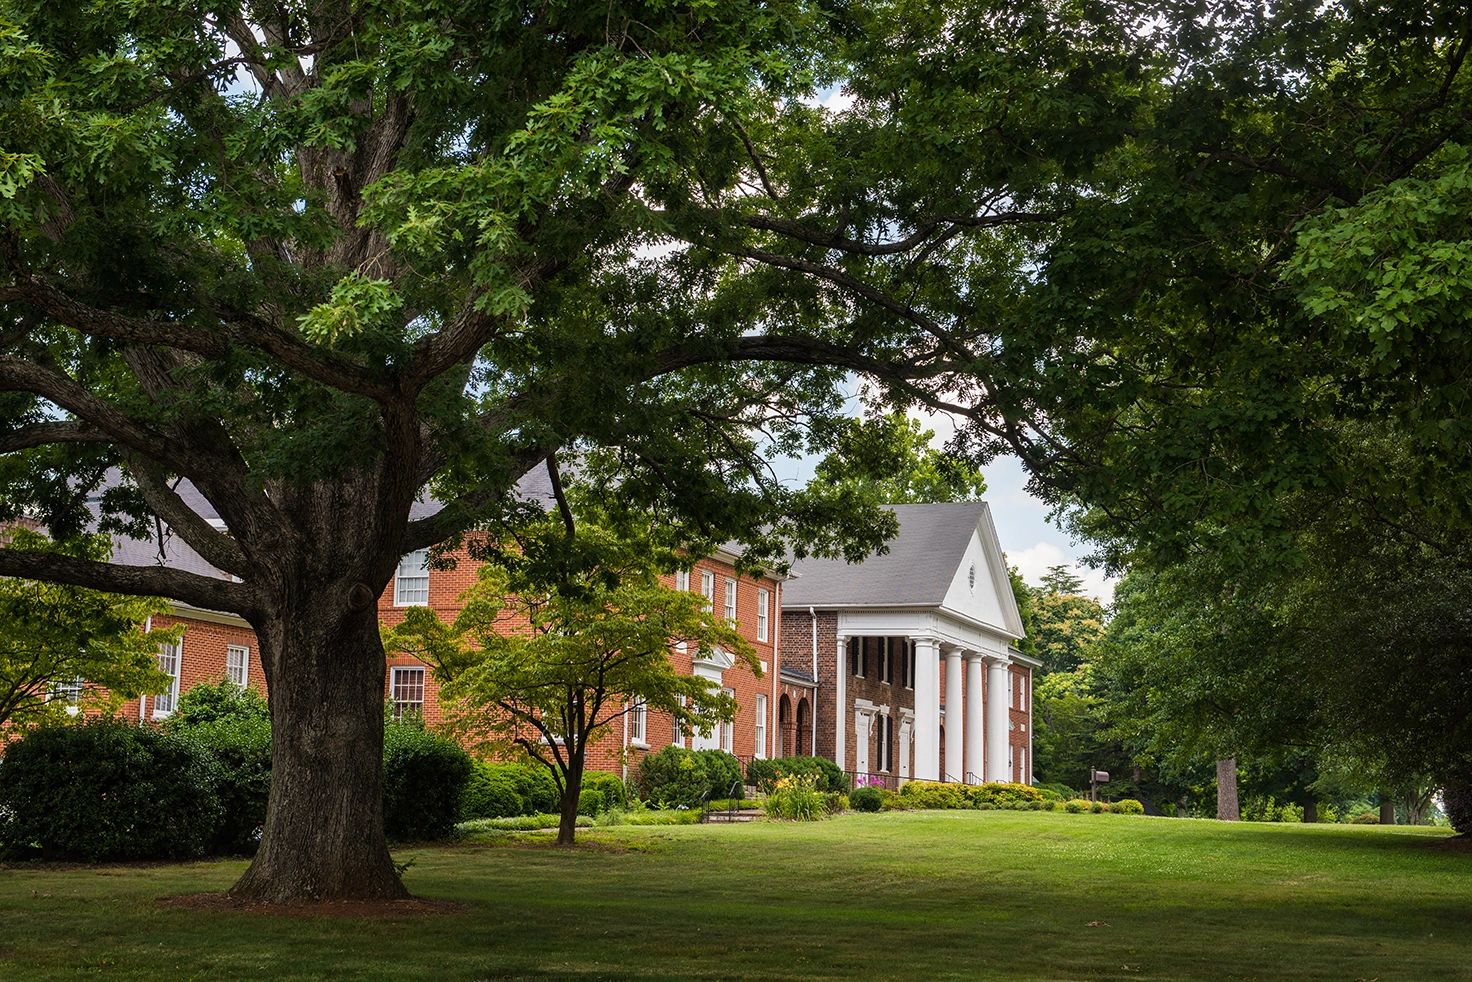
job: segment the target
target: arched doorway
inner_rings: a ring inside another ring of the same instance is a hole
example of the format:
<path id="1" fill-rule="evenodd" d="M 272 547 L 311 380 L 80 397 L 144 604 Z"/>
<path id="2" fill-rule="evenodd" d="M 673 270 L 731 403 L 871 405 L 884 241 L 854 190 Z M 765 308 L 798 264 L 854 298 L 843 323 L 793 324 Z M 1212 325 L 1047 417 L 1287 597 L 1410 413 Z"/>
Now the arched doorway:
<path id="1" fill-rule="evenodd" d="M 794 733 L 793 710 L 791 698 L 785 692 L 779 699 L 778 716 L 777 743 L 775 756 L 780 757 L 786 756 L 789 748 L 794 745 Z"/>
<path id="2" fill-rule="evenodd" d="M 812 755 L 811 736 L 812 717 L 809 701 L 804 697 L 798 702 L 796 710 L 796 731 L 794 745 L 797 756 Z"/>

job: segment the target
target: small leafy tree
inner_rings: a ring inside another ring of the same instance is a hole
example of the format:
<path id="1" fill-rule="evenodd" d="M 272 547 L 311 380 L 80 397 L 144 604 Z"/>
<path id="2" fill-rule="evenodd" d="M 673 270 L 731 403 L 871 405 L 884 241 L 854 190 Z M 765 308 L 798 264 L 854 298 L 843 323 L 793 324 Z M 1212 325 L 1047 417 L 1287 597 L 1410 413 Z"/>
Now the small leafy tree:
<path id="1" fill-rule="evenodd" d="M 22 578 L 0 578 L 0 722 L 25 727 L 56 717 L 67 710 L 112 708 L 125 699 L 164 691 L 170 680 L 157 666 L 157 644 L 177 636 L 176 629 L 142 630 L 147 618 L 168 609 L 160 600 L 123 596 L 81 587 Z M 5 533 L 5 543 L 11 547 L 93 561 L 106 561 L 111 550 L 105 537 L 84 537 L 62 546 L 33 531 L 17 527 Z"/>
<path id="2" fill-rule="evenodd" d="M 659 576 L 680 562 L 678 555 L 641 535 L 583 524 L 574 529 L 569 513 L 535 522 L 518 536 L 519 554 L 482 567 L 477 583 L 464 595 L 462 612 L 448 624 L 427 608 L 410 609 L 403 623 L 384 635 L 387 649 L 414 654 L 433 665 L 442 683 L 441 695 L 454 729 L 485 753 L 522 753 L 549 769 L 561 795 L 558 845 L 572 845 L 588 751 L 618 720 L 641 704 L 669 715 L 681 726 L 706 732 L 735 713 L 735 702 L 713 682 L 678 671 L 669 654 L 672 646 L 681 645 L 694 658 L 722 649 L 760 674 L 754 652 L 733 626 L 707 608 L 704 596 L 663 586 Z"/>

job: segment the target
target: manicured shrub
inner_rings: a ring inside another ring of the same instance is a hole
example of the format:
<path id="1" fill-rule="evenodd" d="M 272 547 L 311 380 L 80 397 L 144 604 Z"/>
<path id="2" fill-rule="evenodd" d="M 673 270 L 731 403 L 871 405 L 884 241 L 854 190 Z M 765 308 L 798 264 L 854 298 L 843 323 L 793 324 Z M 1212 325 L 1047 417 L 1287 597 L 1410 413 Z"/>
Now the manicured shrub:
<path id="1" fill-rule="evenodd" d="M 253 854 L 259 843 L 269 796 L 271 768 L 271 728 L 266 701 L 254 689 L 244 689 L 224 679 L 216 684 L 197 684 L 182 696 L 175 711 L 163 724 L 164 729 L 187 734 L 207 749 L 218 765 L 216 790 L 221 806 L 221 819 L 207 850 L 213 854 Z"/>
<path id="2" fill-rule="evenodd" d="M 533 813 L 557 813 L 560 801 L 560 793 L 550 770 L 540 763 L 518 763 L 502 765 L 514 781 L 518 793 L 522 799 L 525 810 L 522 814 Z"/>
<path id="3" fill-rule="evenodd" d="M 207 749 L 187 734 L 140 726 L 108 718 L 84 723 L 40 728 L 7 747 L 0 768 L 0 851 L 22 855 L 37 847 L 45 858 L 97 861 L 194 858 L 205 854 L 219 830 L 222 811 L 216 791 L 220 769 Z"/>
<path id="4" fill-rule="evenodd" d="M 1364 825 L 1373 824 L 1379 825 L 1379 816 L 1375 812 L 1369 811 L 1365 811 L 1352 816 L 1349 820 L 1350 824 Z"/>
<path id="5" fill-rule="evenodd" d="M 458 818 L 462 797 L 473 770 L 472 760 L 459 744 L 427 730 L 419 719 L 386 724 L 384 739 L 384 809 L 385 831 L 390 838 L 403 841 L 441 839 L 450 835 Z"/>
<path id="6" fill-rule="evenodd" d="M 640 762 L 638 784 L 640 797 L 647 803 L 660 808 L 698 808 L 710 790 L 711 778 L 704 759 L 683 748 L 671 745 L 653 754 L 646 755 Z"/>
<path id="7" fill-rule="evenodd" d="M 270 722 L 267 700 L 251 687 L 243 688 L 224 678 L 218 682 L 196 684 L 181 696 L 174 711 L 165 722 L 165 728 L 189 727 L 226 720 L 235 721 Z"/>
<path id="8" fill-rule="evenodd" d="M 1091 810 L 1092 803 L 1086 799 L 1076 799 L 1071 799 L 1064 803 L 1064 810 L 1070 813 L 1083 813 Z"/>
<path id="9" fill-rule="evenodd" d="M 882 809 L 884 802 L 882 789 L 870 786 L 856 788 L 848 793 L 848 805 L 856 811 L 865 812 L 877 812 Z"/>
<path id="10" fill-rule="evenodd" d="M 707 750 L 691 751 L 694 755 L 702 761 L 709 778 L 709 798 L 740 797 L 745 782 L 740 761 L 733 755 L 720 750 Z"/>
<path id="11" fill-rule="evenodd" d="M 909 781 L 900 789 L 900 795 L 908 807 L 923 809 L 956 809 L 969 807 L 970 803 L 961 785 L 924 781 Z"/>
<path id="12" fill-rule="evenodd" d="M 1446 781 L 1442 791 L 1443 807 L 1452 828 L 1463 836 L 1472 836 L 1472 781 L 1460 775 L 1453 779 Z"/>
<path id="13" fill-rule="evenodd" d="M 627 808 L 629 804 L 628 790 L 624 781 L 616 774 L 603 770 L 584 773 L 582 789 L 584 795 L 591 793 L 597 798 L 596 811 L 583 812 L 581 796 L 579 813 L 596 815 L 610 810 Z"/>
<path id="14" fill-rule="evenodd" d="M 1095 814 L 1106 813 L 1110 811 L 1111 807 L 1107 802 L 1101 801 L 1095 801 L 1091 803 L 1090 811 Z"/>
<path id="15" fill-rule="evenodd" d="M 1043 810 L 1050 811 L 1055 811 L 1062 810 L 1064 806 L 1064 802 L 1056 798 L 1049 798 L 1041 803 Z"/>
<path id="16" fill-rule="evenodd" d="M 1045 800 L 1056 800 L 1063 802 L 1079 798 L 1078 792 L 1064 784 L 1054 782 L 1040 784 L 1035 787 L 1042 794 Z"/>
<path id="17" fill-rule="evenodd" d="M 658 808 L 699 808 L 705 801 L 729 797 L 734 786 L 739 797 L 743 779 L 740 762 L 733 755 L 717 750 L 690 751 L 676 746 L 669 746 L 656 753 L 645 756 L 640 764 L 638 783 L 640 798 Z"/>
<path id="18" fill-rule="evenodd" d="M 1018 808 L 1029 802 L 1040 802 L 1046 797 L 1040 789 L 1025 784 L 1008 782 L 990 782 L 979 785 L 966 787 L 965 791 L 975 807 L 978 802 L 985 802 L 997 808 Z"/>
<path id="19" fill-rule="evenodd" d="M 810 775 L 794 776 L 778 778 L 768 793 L 764 803 L 765 812 L 769 817 L 793 821 L 812 821 L 828 816 L 834 807 L 831 798 L 839 793 L 818 790 L 816 778 Z"/>
<path id="20" fill-rule="evenodd" d="M 1111 804 L 1109 810 L 1114 813 L 1124 814 L 1139 815 L 1144 814 L 1145 809 L 1142 803 L 1134 799 L 1122 799 Z"/>
<path id="21" fill-rule="evenodd" d="M 1042 810 L 1046 802 L 1042 800 L 1027 801 L 1021 806 L 1023 810 L 1035 811 Z"/>
<path id="22" fill-rule="evenodd" d="M 824 758 L 805 756 L 791 756 L 774 759 L 753 759 L 747 766 L 747 783 L 754 785 L 763 791 L 769 790 L 780 777 L 792 775 L 814 777 L 820 790 L 835 792 L 845 792 L 849 790 L 849 780 L 837 764 Z"/>
<path id="23" fill-rule="evenodd" d="M 494 764 L 475 761 L 471 774 L 461 795 L 459 812 L 461 821 L 518 816 L 530 812 L 518 790 L 517 777 L 510 770 L 514 765 Z"/>

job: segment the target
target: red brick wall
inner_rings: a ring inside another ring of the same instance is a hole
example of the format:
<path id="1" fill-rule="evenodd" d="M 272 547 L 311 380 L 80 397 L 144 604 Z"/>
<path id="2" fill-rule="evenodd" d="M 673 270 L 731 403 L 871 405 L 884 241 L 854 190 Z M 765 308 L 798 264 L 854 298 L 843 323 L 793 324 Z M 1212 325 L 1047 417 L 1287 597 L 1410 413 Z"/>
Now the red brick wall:
<path id="1" fill-rule="evenodd" d="M 775 712 L 772 679 L 779 670 L 777 646 L 780 598 L 777 581 L 767 577 L 738 576 L 731 564 L 716 558 L 701 559 L 691 576 L 691 590 L 700 590 L 700 571 L 709 569 L 716 577 L 716 609 L 724 603 L 724 580 L 729 577 L 737 581 L 737 621 L 741 632 L 766 668 L 761 677 L 741 661 L 723 673 L 722 686 L 734 690 L 739 709 L 732 725 L 732 750 L 739 758 L 757 756 L 757 695 L 766 695 L 768 722 L 762 756 L 771 753 Z M 249 627 L 215 623 L 197 618 L 183 616 L 155 618 L 155 626 L 185 625 L 180 668 L 180 695 L 201 682 L 214 683 L 225 676 L 226 645 L 237 644 L 250 647 L 249 683 L 264 693 L 265 682 L 257 641 Z M 478 564 L 462 551 L 453 570 L 430 570 L 428 607 L 445 620 L 453 619 L 460 609 L 459 597 L 475 582 Z M 589 768 L 619 772 L 636 773 L 638 758 L 646 751 L 626 746 L 625 721 L 619 718 L 602 741 L 589 752 Z M 423 716 L 432 725 L 443 721 L 438 682 L 425 664 L 412 656 L 390 656 L 385 677 L 385 699 L 392 697 L 393 668 L 425 668 Z M 673 735 L 669 715 L 649 711 L 647 725 L 648 753 L 669 745 Z M 387 627 L 402 622 L 406 607 L 395 604 L 395 584 L 391 582 L 379 602 L 379 616 Z M 758 638 L 758 610 L 760 589 L 768 593 L 768 633 L 765 642 Z M 508 612 L 499 624 L 507 631 L 525 630 L 525 621 Z M 131 700 L 119 711 L 125 718 L 140 719 L 139 700 Z M 690 656 L 672 652 L 671 656 L 680 672 L 691 672 Z M 152 717 L 153 698 L 146 701 L 147 717 Z M 713 739 L 719 742 L 719 728 L 713 732 Z M 674 586 L 674 577 L 667 578 L 667 585 Z"/>
<path id="2" fill-rule="evenodd" d="M 1010 727 L 1009 740 L 1014 781 L 1030 783 L 1031 763 L 1029 746 L 1032 721 L 1032 687 L 1031 668 L 1013 663 L 1009 670 L 1009 707 Z"/>
<path id="3" fill-rule="evenodd" d="M 195 685 L 202 683 L 217 683 L 225 677 L 227 645 L 239 645 L 249 647 L 248 684 L 265 694 L 265 679 L 256 638 L 249 626 L 217 623 L 185 616 L 161 616 L 153 618 L 152 627 L 159 628 L 183 625 L 179 691 L 181 695 Z M 140 717 L 139 700 L 128 700 L 119 711 L 119 715 L 127 719 L 152 718 L 155 697 L 144 698 L 144 715 Z"/>

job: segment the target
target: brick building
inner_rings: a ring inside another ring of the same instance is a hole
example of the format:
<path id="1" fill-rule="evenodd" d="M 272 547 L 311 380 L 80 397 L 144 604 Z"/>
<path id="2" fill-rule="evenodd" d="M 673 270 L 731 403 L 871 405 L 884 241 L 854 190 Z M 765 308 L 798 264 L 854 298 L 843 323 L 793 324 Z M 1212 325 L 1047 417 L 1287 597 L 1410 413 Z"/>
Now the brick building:
<path id="1" fill-rule="evenodd" d="M 806 705 L 815 753 L 838 762 L 860 782 L 894 785 L 908 778 L 976 783 L 994 780 L 1032 782 L 1032 671 L 1039 664 L 1015 649 L 1023 628 L 988 506 L 976 502 L 894 506 L 901 530 L 886 552 L 856 565 L 818 558 L 797 563 L 785 594 L 779 719 L 791 719 L 795 739 L 802 740 L 802 707 Z"/>
<path id="2" fill-rule="evenodd" d="M 706 733 L 677 732 L 669 715 L 634 707 L 589 755 L 589 767 L 633 775 L 641 756 L 669 745 L 726 750 L 741 758 L 815 754 L 833 759 L 865 781 L 895 785 L 904 778 L 1031 781 L 1031 662 L 1011 646 L 1021 635 L 1021 624 L 988 510 L 983 503 L 896 506 L 901 531 L 886 553 L 854 565 L 814 559 L 797 562 L 790 576 L 738 574 L 734 551 L 719 550 L 668 580 L 668 585 L 700 593 L 735 622 L 756 651 L 762 674 L 724 654 L 695 661 L 678 648 L 669 654 L 681 670 L 706 678 L 731 692 L 739 707 L 735 719 Z M 145 722 L 167 716 L 190 686 L 224 678 L 265 692 L 265 678 L 254 633 L 240 617 L 175 603 L 158 625 L 183 625 L 182 639 L 160 650 L 159 665 L 175 679 L 171 691 L 124 704 L 122 714 Z M 406 555 L 378 603 L 380 620 L 391 627 L 410 606 L 428 606 L 448 620 L 459 611 L 459 599 L 476 577 L 478 564 L 463 552 L 452 569 L 428 569 L 426 551 Z M 437 683 L 429 666 L 410 656 L 391 656 L 386 666 L 383 695 L 397 713 L 418 713 L 432 724 L 442 719 Z M 117 539 L 114 562 L 143 565 L 161 562 L 203 574 L 225 577 L 164 527 L 160 539 Z M 536 474 L 517 486 L 523 497 L 546 502 L 551 491 Z M 207 521 L 218 522 L 207 501 L 185 483 L 178 491 Z M 506 630 L 519 629 L 509 614 Z"/>

